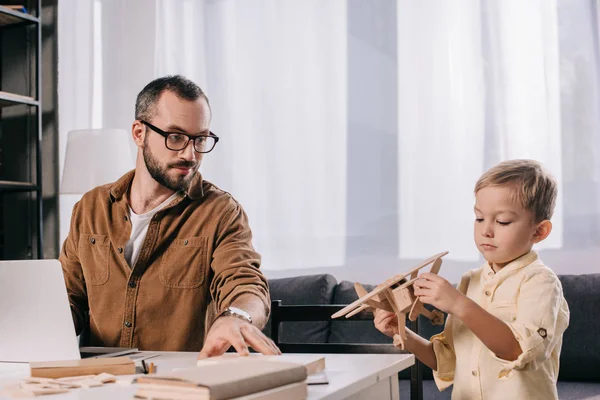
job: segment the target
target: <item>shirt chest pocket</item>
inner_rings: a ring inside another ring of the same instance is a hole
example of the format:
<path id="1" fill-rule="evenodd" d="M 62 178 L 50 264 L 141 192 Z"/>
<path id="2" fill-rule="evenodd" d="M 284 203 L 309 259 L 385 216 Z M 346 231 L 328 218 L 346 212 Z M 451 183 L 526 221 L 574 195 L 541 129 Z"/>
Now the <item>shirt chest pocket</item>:
<path id="1" fill-rule="evenodd" d="M 487 311 L 499 319 L 506 322 L 511 322 L 515 321 L 517 308 L 515 302 L 504 302 L 496 304 L 492 304 Z"/>
<path id="2" fill-rule="evenodd" d="M 109 280 L 109 271 L 110 243 L 109 237 L 105 235 L 85 234 L 81 234 L 79 241 L 79 256 L 84 276 L 86 283 L 95 286 L 103 285 Z"/>
<path id="3" fill-rule="evenodd" d="M 167 287 L 174 288 L 195 288 L 199 287 L 203 284 L 207 266 L 207 237 L 192 237 L 187 239 L 175 239 L 167 249 L 161 258 L 160 267 L 160 279 L 162 284 Z"/>

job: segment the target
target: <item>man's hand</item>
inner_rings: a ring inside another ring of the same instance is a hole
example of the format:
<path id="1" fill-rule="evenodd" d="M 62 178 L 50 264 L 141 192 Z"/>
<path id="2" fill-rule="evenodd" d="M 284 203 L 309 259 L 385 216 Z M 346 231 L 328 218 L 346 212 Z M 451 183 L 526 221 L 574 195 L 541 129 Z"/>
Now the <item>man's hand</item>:
<path id="1" fill-rule="evenodd" d="M 204 345 L 198 356 L 198 359 L 222 355 L 232 346 L 240 355 L 245 356 L 249 355 L 248 345 L 260 353 L 267 355 L 278 355 L 282 353 L 272 340 L 267 337 L 255 326 L 239 318 L 231 316 L 224 316 L 216 319 L 205 339 Z"/>
<path id="2" fill-rule="evenodd" d="M 447 281 L 436 274 L 428 273 L 422 273 L 414 284 L 414 295 L 418 297 L 422 303 L 429 304 L 440 310 L 450 314 L 455 314 L 455 312 L 462 304 L 462 300 L 467 298 Z"/>
<path id="3" fill-rule="evenodd" d="M 395 313 L 379 309 L 374 309 L 374 322 L 375 326 L 379 331 L 388 336 L 393 337 L 394 335 L 399 333 L 398 322 L 397 317 Z"/>

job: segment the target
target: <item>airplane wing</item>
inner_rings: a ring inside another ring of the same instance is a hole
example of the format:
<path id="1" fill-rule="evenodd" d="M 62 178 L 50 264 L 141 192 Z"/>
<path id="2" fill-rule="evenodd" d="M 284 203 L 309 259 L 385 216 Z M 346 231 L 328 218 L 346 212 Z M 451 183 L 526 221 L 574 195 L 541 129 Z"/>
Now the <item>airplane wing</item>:
<path id="1" fill-rule="evenodd" d="M 337 318 L 342 316 L 365 304 L 367 300 L 369 300 L 383 292 L 385 290 L 396 284 L 400 283 L 406 276 L 413 275 L 415 272 L 428 265 L 449 253 L 446 251 L 430 257 L 406 273 L 397 275 L 376 287 L 373 291 L 361 297 L 341 310 L 332 315 L 332 318 Z M 404 283 L 403 283 L 401 287 L 405 287 L 413 283 L 416 277 Z"/>

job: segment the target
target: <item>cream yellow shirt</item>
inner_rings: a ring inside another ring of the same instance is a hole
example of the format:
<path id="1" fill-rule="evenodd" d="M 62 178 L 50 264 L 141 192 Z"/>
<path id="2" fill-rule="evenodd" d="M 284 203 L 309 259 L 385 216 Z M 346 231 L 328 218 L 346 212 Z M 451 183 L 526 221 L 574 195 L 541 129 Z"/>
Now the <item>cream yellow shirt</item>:
<path id="1" fill-rule="evenodd" d="M 532 251 L 507 265 L 496 274 L 488 263 L 478 269 L 470 271 L 461 278 L 458 290 L 476 302 L 487 311 L 507 323 L 521 346 L 522 354 L 514 361 L 506 361 L 493 354 L 457 317 L 449 315 L 443 332 L 431 338 L 437 361 L 438 370 L 434 372 L 434 379 L 440 391 L 454 384 L 452 399 L 528 399 L 558 399 L 556 385 L 559 369 L 559 360 L 563 333 L 569 324 L 569 311 L 559 279 L 539 258 L 536 252 Z"/>

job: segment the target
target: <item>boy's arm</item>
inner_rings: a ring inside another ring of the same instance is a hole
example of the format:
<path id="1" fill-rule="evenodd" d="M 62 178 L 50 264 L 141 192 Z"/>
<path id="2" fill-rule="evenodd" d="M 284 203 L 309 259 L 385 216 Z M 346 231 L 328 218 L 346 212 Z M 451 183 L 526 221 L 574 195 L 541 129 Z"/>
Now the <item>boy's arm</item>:
<path id="1" fill-rule="evenodd" d="M 510 361 L 516 360 L 522 352 L 522 350 L 512 331 L 507 324 L 485 310 L 472 300 L 463 295 L 456 304 L 452 313 L 462 321 L 482 342 L 486 347 L 500 358 Z"/>
<path id="2" fill-rule="evenodd" d="M 483 342 L 485 346 L 500 358 L 511 361 L 516 360 L 522 352 L 520 345 L 512 331 L 506 323 L 489 313 L 444 279 L 435 274 L 427 273 L 421 275 L 415 285 L 415 295 L 419 297 L 421 301 L 457 317 Z"/>
<path id="3" fill-rule="evenodd" d="M 437 362 L 432 343 L 428 340 L 423 338 L 407 328 L 404 328 L 407 334 L 407 338 L 404 342 L 405 350 L 415 355 L 415 357 L 433 370 L 437 370 Z M 375 309 L 374 314 L 374 323 L 376 328 L 387 336 L 393 337 L 394 335 L 399 333 L 398 320 L 396 314 L 391 312 Z"/>
<path id="4" fill-rule="evenodd" d="M 516 360 L 507 360 L 501 357 L 496 358 L 503 364 L 503 371 L 509 371 L 513 369 L 535 369 L 542 363 L 551 358 L 558 364 L 559 355 L 555 350 L 560 348 L 560 342 L 569 322 L 569 313 L 568 306 L 562 292 L 562 287 L 557 276 L 545 266 L 529 269 L 525 278 L 520 285 L 515 319 L 506 322 L 523 351 Z"/>
<path id="5" fill-rule="evenodd" d="M 414 354 L 416 358 L 433 370 L 433 371 L 437 371 L 437 361 L 436 356 L 433 349 L 433 344 L 428 340 L 422 337 L 410 330 L 411 329 L 406 328 L 407 335 L 407 339 L 404 343 L 406 350 Z"/>

